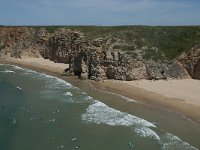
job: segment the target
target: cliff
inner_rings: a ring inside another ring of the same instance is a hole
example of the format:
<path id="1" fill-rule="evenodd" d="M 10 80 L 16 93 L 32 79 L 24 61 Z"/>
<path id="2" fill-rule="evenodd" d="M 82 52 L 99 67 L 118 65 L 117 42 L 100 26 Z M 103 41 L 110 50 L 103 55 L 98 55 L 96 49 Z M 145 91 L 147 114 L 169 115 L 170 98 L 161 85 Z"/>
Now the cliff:
<path id="1" fill-rule="evenodd" d="M 195 46 L 197 47 L 193 47 L 190 51 L 186 52 L 183 53 L 178 59 L 179 61 L 188 72 L 191 77 L 195 79 L 200 79 L 200 46 Z"/>
<path id="2" fill-rule="evenodd" d="M 12 27 L 0 27 L 0 56 L 3 57 L 13 57 L 17 58 L 24 57 L 40 57 L 40 54 L 38 50 L 40 48 L 37 46 L 36 39 L 36 32 L 35 30 L 31 28 L 21 27 L 16 28 Z"/>
<path id="3" fill-rule="evenodd" d="M 83 79 L 91 79 L 98 80 L 107 79 L 128 80 L 149 79 L 153 79 L 157 80 L 161 79 L 174 78 L 180 79 L 185 78 L 191 78 L 200 79 L 200 27 L 137 27 L 133 26 L 121 27 L 72 27 L 47 27 L 43 28 L 39 27 L 0 27 L 0 55 L 3 57 L 14 57 L 18 58 L 29 57 L 43 57 L 58 62 L 69 63 L 69 69 L 65 71 L 69 74 L 76 75 Z"/>

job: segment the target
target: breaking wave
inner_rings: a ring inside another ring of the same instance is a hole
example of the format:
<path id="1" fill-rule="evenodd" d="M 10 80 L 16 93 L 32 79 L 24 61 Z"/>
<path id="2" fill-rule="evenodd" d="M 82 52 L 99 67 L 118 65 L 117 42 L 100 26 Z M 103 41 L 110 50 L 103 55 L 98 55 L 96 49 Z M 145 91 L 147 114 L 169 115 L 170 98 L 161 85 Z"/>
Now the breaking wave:
<path id="1" fill-rule="evenodd" d="M 151 138 L 159 141 L 160 139 L 160 137 L 155 133 L 157 132 L 155 132 L 151 129 L 147 127 L 143 126 L 141 127 L 137 127 L 133 130 L 141 137 L 145 137 L 143 138 L 150 137 Z"/>
<path id="2" fill-rule="evenodd" d="M 72 96 L 74 95 L 70 92 L 67 92 L 63 94 L 66 96 Z"/>
<path id="3" fill-rule="evenodd" d="M 84 102 L 87 101 L 91 102 L 85 113 L 81 115 L 81 120 L 85 122 L 86 123 L 105 124 L 111 126 L 123 126 L 130 127 L 133 131 L 135 133 L 139 136 L 141 137 L 155 139 L 153 140 L 159 141 L 162 150 L 199 150 L 188 143 L 183 141 L 178 137 L 172 134 L 168 133 L 163 133 L 163 135 L 158 134 L 153 130 L 157 127 L 154 124 L 143 119 L 127 113 L 114 109 L 99 101 L 95 100 L 90 96 L 83 92 L 79 91 L 79 89 L 72 88 L 73 86 L 69 83 L 63 80 L 53 76 L 48 75 L 44 73 L 39 73 L 35 71 L 25 68 L 18 67 L 18 66 L 11 65 L 14 69 L 26 71 L 25 72 L 25 73 L 30 74 L 34 74 L 34 77 L 36 77 L 41 80 L 45 82 L 45 83 L 46 88 L 44 88 L 43 94 L 47 96 L 52 96 L 55 91 L 55 97 L 59 94 L 63 95 L 63 97 L 68 97 L 63 100 L 64 101 L 74 103 Z M 118 94 L 112 93 L 110 93 L 121 97 L 122 98 L 128 101 L 134 102 L 138 103 L 138 101 L 133 100 Z M 70 88 L 70 90 L 66 92 L 62 91 L 62 93 L 59 93 L 57 89 L 63 89 L 63 87 L 66 88 Z M 15 71 L 7 70 L 3 71 L 6 73 L 15 73 Z M 81 100 L 78 96 L 77 98 L 75 97 L 80 94 L 81 94 L 82 99 Z M 12 119 L 14 125 L 16 123 L 16 119 Z M 48 92 L 52 94 L 48 94 L 45 92 Z M 75 93 L 78 92 L 78 94 Z M 72 90 L 74 89 L 75 91 Z"/>
<path id="4" fill-rule="evenodd" d="M 45 81 L 52 83 L 51 86 L 55 87 L 53 88 L 61 86 L 72 87 L 72 85 L 64 80 L 61 79 L 54 76 L 51 76 L 44 73 L 38 73 L 38 76 L 42 78 L 43 79 L 48 79 Z"/>
<path id="5" fill-rule="evenodd" d="M 2 73 L 14 73 L 15 75 L 15 71 L 9 70 L 3 70 L 5 71 L 0 71 Z"/>
<path id="6" fill-rule="evenodd" d="M 174 135 L 169 133 L 165 133 L 161 139 L 162 146 L 162 150 L 198 150 L 198 149 L 192 146 L 188 143 L 183 141 L 178 137 Z"/>
<path id="7" fill-rule="evenodd" d="M 85 114 L 82 114 L 81 118 L 85 123 L 89 123 L 104 124 L 112 126 L 122 126 L 133 127 L 135 132 L 140 136 L 143 137 L 147 137 L 155 139 L 160 139 L 158 135 L 151 129 L 149 128 L 156 128 L 156 126 L 150 122 L 147 121 L 138 117 L 122 112 L 119 111 L 109 107 L 103 103 L 99 101 L 96 101 L 96 102 L 88 107 Z"/>
<path id="8" fill-rule="evenodd" d="M 61 79 L 54 76 L 49 75 L 45 73 L 40 73 L 36 71 L 26 68 L 22 68 L 18 66 L 13 65 L 9 65 L 11 66 L 15 69 L 20 70 L 22 70 L 26 73 L 34 74 L 36 76 L 34 77 L 39 77 L 41 79 L 45 79 L 48 83 L 51 82 L 52 82 L 52 85 L 50 86 L 55 85 L 57 86 L 62 85 L 70 87 L 72 86 L 71 84 Z"/>
<path id="9" fill-rule="evenodd" d="M 125 100 L 129 102 L 140 103 L 142 102 L 139 102 L 133 99 L 129 98 L 125 96 L 123 96 L 119 94 L 114 93 L 112 92 L 106 91 L 106 93 L 110 93 L 110 94 L 118 96 Z"/>
<path id="10" fill-rule="evenodd" d="M 23 70 L 24 69 L 18 66 L 12 65 L 9 66 L 11 66 L 15 69 L 19 70 Z"/>

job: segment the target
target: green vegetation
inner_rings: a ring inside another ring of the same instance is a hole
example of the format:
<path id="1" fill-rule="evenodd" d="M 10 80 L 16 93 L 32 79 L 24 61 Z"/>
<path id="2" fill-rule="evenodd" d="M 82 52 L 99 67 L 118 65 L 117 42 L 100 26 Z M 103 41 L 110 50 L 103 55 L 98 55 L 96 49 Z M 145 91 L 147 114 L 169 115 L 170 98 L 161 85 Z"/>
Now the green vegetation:
<path id="1" fill-rule="evenodd" d="M 65 26 L 29 26 L 37 30 L 42 29 L 40 28 L 45 28 L 49 33 L 53 33 L 55 31 L 60 28 L 65 28 Z"/>
<path id="2" fill-rule="evenodd" d="M 36 29 L 45 28 L 48 32 L 52 33 L 59 28 L 65 28 L 74 30 L 78 30 L 84 33 L 87 39 L 104 38 L 110 38 L 112 43 L 115 43 L 114 49 L 120 49 L 129 53 L 133 53 L 137 49 L 142 49 L 142 51 L 145 46 L 145 52 L 143 57 L 147 59 L 173 59 L 180 55 L 182 52 L 190 50 L 193 47 L 200 44 L 200 26 L 29 26 Z M 157 50 L 152 50 L 157 47 Z"/>
<path id="3" fill-rule="evenodd" d="M 129 51 L 127 52 L 133 51 L 136 49 L 140 49 L 143 47 L 147 47 L 146 53 L 144 57 L 147 59 L 173 59 L 180 55 L 183 51 L 187 51 L 196 45 L 200 43 L 200 26 L 158 26 L 152 27 L 154 26 L 68 26 L 64 27 L 74 30 L 78 30 L 84 33 L 88 39 L 93 39 L 103 37 L 110 37 L 114 43 L 116 38 L 121 41 L 125 41 L 126 43 L 125 45 L 121 44 L 118 47 L 124 51 Z M 45 27 L 50 33 L 57 29 L 64 26 L 48 26 L 50 27 Z M 152 51 L 152 48 L 157 48 L 159 51 Z M 131 45 L 136 45 L 136 47 Z M 118 46 L 113 47 L 115 48 Z"/>

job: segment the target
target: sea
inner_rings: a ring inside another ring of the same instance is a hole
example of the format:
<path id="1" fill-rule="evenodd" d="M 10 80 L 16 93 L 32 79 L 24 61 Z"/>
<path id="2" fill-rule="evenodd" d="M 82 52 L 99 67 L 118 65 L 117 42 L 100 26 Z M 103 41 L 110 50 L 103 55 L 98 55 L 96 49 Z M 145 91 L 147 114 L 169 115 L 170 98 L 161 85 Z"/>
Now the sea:
<path id="1" fill-rule="evenodd" d="M 85 150 L 171 150 L 196 150 L 200 149 L 200 125 L 194 122 L 188 118 L 178 113 L 168 110 L 164 110 L 158 107 L 149 105 L 137 100 L 132 99 L 116 94 L 95 88 L 91 83 L 86 80 L 81 80 L 68 77 L 64 80 L 54 76 L 13 65 L 4 64 L 0 64 L 0 150 L 72 150 L 76 149 Z"/>

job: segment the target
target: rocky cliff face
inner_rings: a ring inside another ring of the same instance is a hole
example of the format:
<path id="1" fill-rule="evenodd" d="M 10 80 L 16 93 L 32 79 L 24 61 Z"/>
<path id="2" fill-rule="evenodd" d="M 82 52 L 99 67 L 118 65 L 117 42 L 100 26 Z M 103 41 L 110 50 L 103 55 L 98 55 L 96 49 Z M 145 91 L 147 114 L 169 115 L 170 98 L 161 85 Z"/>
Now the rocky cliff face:
<path id="1" fill-rule="evenodd" d="M 141 51 L 138 51 L 138 57 L 132 57 L 132 55 L 126 53 L 120 49 L 116 49 L 114 44 L 111 43 L 112 38 L 108 37 L 104 38 L 91 39 L 89 40 L 80 31 L 61 28 L 52 33 L 47 32 L 44 28 L 38 30 L 31 28 L 0 28 L 0 36 L 1 54 L 7 57 L 15 57 L 19 58 L 24 57 L 43 57 L 52 60 L 56 62 L 69 63 L 70 67 L 67 71 L 68 74 L 76 75 L 83 79 L 92 79 L 96 80 L 109 79 L 126 80 L 151 79 L 160 80 L 158 79 L 177 78 L 189 78 L 188 72 L 194 78 L 200 79 L 200 51 L 198 47 L 195 52 L 193 51 L 183 54 L 178 60 L 164 61 L 158 61 L 144 59 L 141 55 Z"/>
<path id="2" fill-rule="evenodd" d="M 67 30 L 60 28 L 62 29 L 59 29 L 52 34 L 47 37 L 49 38 L 44 38 L 48 40 L 43 40 L 43 43 L 45 43 L 43 47 L 43 51 L 41 51 L 42 56 L 45 58 L 52 60 L 56 62 L 69 63 L 69 56 L 71 52 L 75 47 L 74 46 L 76 41 L 78 41 L 83 35 L 79 32 L 77 31 Z M 43 30 L 42 30 L 43 34 L 44 32 L 46 36 L 47 34 L 48 36 L 47 31 Z M 42 36 L 37 36 L 40 37 Z M 40 30 L 39 32 L 41 32 Z"/>
<path id="3" fill-rule="evenodd" d="M 14 57 L 18 58 L 23 57 L 39 57 L 40 55 L 37 49 L 38 48 L 36 45 L 36 37 L 35 30 L 31 29 L 33 28 L 20 27 L 22 28 L 14 27 L 10 28 L 2 27 L 0 29 L 0 46 L 4 48 L 1 48 L 1 55 L 3 55 L 3 57 Z"/>
<path id="4" fill-rule="evenodd" d="M 200 47 L 198 46 L 191 49 L 191 50 L 182 54 L 178 59 L 184 67 L 188 72 L 191 77 L 195 79 L 200 79 Z"/>

